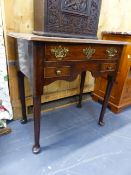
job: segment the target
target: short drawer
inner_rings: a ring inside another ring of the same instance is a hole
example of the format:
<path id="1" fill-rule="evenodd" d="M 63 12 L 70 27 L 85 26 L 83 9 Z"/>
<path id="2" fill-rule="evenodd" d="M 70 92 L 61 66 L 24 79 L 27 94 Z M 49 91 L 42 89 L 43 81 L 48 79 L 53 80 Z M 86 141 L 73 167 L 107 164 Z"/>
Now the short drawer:
<path id="1" fill-rule="evenodd" d="M 48 67 L 44 68 L 44 77 L 46 78 L 61 77 L 66 76 L 70 76 L 71 74 L 71 67 L 69 66 L 65 66 L 63 67 Z"/>
<path id="2" fill-rule="evenodd" d="M 114 71 L 116 70 L 116 63 L 105 63 L 101 65 L 101 72 Z"/>
<path id="3" fill-rule="evenodd" d="M 120 58 L 121 50 L 121 46 L 103 45 L 101 48 L 101 45 L 93 44 L 80 44 L 82 45 L 76 44 L 71 44 L 73 45 L 65 44 L 47 44 L 45 47 L 45 61 L 66 61 L 79 60 L 83 61 L 94 60 L 100 60 L 111 59 L 115 60 Z"/>

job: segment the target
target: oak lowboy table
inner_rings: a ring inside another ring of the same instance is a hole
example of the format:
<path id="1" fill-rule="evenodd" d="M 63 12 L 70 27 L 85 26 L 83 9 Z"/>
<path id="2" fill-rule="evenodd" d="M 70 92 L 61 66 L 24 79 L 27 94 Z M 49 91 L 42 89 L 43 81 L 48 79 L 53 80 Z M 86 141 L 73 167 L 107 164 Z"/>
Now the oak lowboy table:
<path id="1" fill-rule="evenodd" d="M 98 123 L 102 126 L 104 125 L 104 120 L 103 122 L 104 115 L 108 102 L 113 83 L 115 79 L 117 73 L 120 60 L 122 57 L 124 46 L 128 43 L 122 42 L 87 39 L 64 38 L 54 37 L 44 37 L 31 34 L 11 33 L 8 35 L 16 39 L 16 51 L 18 58 L 18 75 L 21 104 L 22 104 L 22 116 L 23 114 L 22 124 L 27 122 L 26 110 L 25 105 L 24 80 L 24 76 L 28 77 L 32 90 L 34 110 L 34 140 L 33 153 L 38 153 L 40 150 L 39 138 L 40 136 L 40 122 L 41 100 L 41 96 L 43 93 L 43 86 L 47 85 L 57 80 L 62 80 L 71 81 L 75 79 L 79 73 L 81 75 L 80 91 L 79 98 L 78 107 L 81 107 L 82 98 L 82 94 L 85 80 L 86 70 L 90 71 L 94 77 L 100 76 L 103 74 L 107 73 L 108 77 L 108 82 L 104 99 Z"/>

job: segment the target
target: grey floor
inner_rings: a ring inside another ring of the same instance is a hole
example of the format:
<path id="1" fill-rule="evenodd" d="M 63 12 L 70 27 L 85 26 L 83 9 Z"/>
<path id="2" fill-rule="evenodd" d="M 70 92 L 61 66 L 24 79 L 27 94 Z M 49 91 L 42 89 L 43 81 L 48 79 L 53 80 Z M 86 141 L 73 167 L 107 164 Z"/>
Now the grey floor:
<path id="1" fill-rule="evenodd" d="M 106 126 L 102 127 L 98 126 L 97 122 L 101 107 L 101 105 L 91 100 L 83 103 L 83 108 L 81 109 L 76 108 L 75 105 L 52 111 L 48 112 L 42 113 L 41 132 L 41 146 L 42 150 L 40 154 L 36 155 L 32 154 L 31 149 L 33 142 L 33 121 L 31 117 L 26 125 L 21 125 L 18 121 L 12 122 L 8 125 L 12 128 L 12 133 L 4 136 L 0 136 L 0 175 L 70 175 L 131 175 L 131 106 L 118 115 L 113 114 L 112 112 L 107 109 L 105 117 Z"/>

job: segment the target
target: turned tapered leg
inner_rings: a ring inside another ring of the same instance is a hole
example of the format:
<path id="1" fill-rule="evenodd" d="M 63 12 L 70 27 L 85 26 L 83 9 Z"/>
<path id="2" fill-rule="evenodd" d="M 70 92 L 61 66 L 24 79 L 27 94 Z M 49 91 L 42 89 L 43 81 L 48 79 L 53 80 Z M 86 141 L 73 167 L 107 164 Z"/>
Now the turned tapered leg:
<path id="1" fill-rule="evenodd" d="M 108 104 L 108 102 L 111 92 L 114 80 L 114 77 L 112 76 L 108 76 L 108 84 L 107 85 L 105 94 L 104 99 L 102 106 L 101 112 L 100 115 L 98 124 L 101 126 L 104 126 L 104 122 L 103 119 L 104 121 L 104 116 L 106 109 L 106 108 Z"/>
<path id="2" fill-rule="evenodd" d="M 41 109 L 41 96 L 36 96 L 34 97 L 33 98 L 34 112 L 33 111 L 34 115 L 34 137 L 35 141 L 34 145 L 32 149 L 33 153 L 37 154 L 38 153 L 40 152 L 40 145 L 39 141 L 40 137 L 40 121 L 41 113 L 40 115 Z"/>
<path id="3" fill-rule="evenodd" d="M 26 108 L 25 101 L 25 97 L 24 82 L 24 74 L 22 72 L 18 71 L 18 82 L 19 90 L 20 98 L 22 109 L 22 116 L 21 123 L 23 124 L 27 123 Z"/>
<path id="4" fill-rule="evenodd" d="M 82 95 L 85 81 L 86 73 L 85 71 L 81 73 L 81 79 L 80 88 L 79 101 L 77 107 L 81 108 L 82 106 L 81 102 L 82 104 Z"/>

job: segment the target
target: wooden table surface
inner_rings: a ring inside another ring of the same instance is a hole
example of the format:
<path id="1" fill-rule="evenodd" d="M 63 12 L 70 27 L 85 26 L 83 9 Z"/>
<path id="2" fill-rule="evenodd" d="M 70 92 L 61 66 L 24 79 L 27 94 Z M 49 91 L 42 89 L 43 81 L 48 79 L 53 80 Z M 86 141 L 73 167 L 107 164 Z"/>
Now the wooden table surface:
<path id="1" fill-rule="evenodd" d="M 110 40 L 106 41 L 108 40 L 101 40 L 91 39 L 87 39 L 71 38 L 67 38 L 57 37 L 53 37 L 41 36 L 28 33 L 18 33 L 10 32 L 8 35 L 8 36 L 13 37 L 19 39 L 23 39 L 31 41 L 38 41 L 53 42 L 60 42 L 67 43 L 65 42 L 72 43 L 92 43 L 96 44 L 94 43 L 98 44 L 96 43 L 101 44 L 110 44 L 114 45 L 112 44 L 117 45 L 115 44 L 124 45 L 131 44 L 130 42 L 114 41 Z"/>

